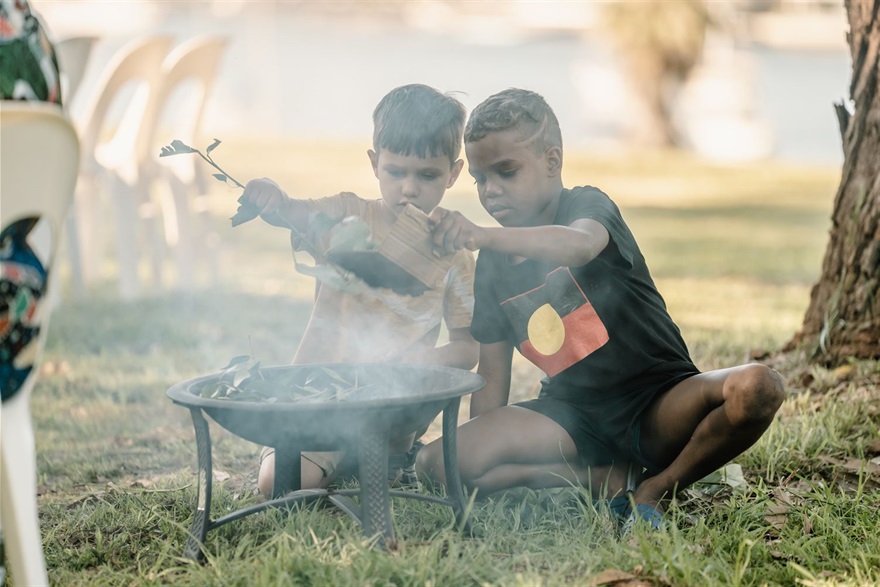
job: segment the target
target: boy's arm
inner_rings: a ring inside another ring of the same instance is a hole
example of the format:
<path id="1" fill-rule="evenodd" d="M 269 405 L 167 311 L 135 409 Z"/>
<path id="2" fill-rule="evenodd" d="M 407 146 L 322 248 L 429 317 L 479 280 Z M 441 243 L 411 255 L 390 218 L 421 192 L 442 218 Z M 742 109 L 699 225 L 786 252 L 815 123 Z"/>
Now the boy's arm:
<path id="1" fill-rule="evenodd" d="M 449 342 L 443 345 L 428 349 L 407 353 L 400 358 L 400 362 L 408 363 L 441 365 L 468 370 L 472 369 L 477 363 L 478 351 L 478 344 L 471 336 L 468 328 L 449 329 Z"/>
<path id="2" fill-rule="evenodd" d="M 308 224 L 309 210 L 304 202 L 291 198 L 273 181 L 267 178 L 250 180 L 245 187 L 242 197 L 242 203 L 248 202 L 256 207 L 264 221 L 270 224 L 284 228 L 293 228 L 301 232 L 306 231 Z"/>
<path id="3" fill-rule="evenodd" d="M 486 382 L 485 387 L 471 396 L 470 417 L 472 419 L 493 409 L 507 405 L 509 398 L 513 349 L 513 345 L 505 341 L 480 345 L 478 374 L 482 376 Z"/>
<path id="4" fill-rule="evenodd" d="M 440 253 L 450 253 L 465 248 L 469 250 L 488 248 L 503 253 L 546 261 L 555 265 L 573 267 L 585 265 L 597 257 L 608 244 L 610 237 L 606 228 L 596 220 L 585 218 L 576 220 L 569 226 L 548 225 L 533 227 L 480 227 L 470 221 L 459 212 L 436 208 L 429 217 L 434 227 L 434 247 Z"/>

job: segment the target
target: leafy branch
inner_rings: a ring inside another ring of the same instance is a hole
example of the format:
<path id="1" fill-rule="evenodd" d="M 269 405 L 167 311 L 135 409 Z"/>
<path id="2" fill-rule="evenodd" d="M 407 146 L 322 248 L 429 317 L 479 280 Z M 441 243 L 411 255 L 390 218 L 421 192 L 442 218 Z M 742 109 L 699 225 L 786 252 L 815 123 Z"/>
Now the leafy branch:
<path id="1" fill-rule="evenodd" d="M 246 187 L 220 167 L 211 156 L 211 152 L 222 142 L 217 138 L 206 148 L 205 153 L 188 145 L 177 139 L 173 140 L 170 145 L 161 147 L 159 158 L 176 155 L 195 153 L 219 172 L 211 175 L 228 186 L 229 182 L 242 189 Z M 239 206 L 235 214 L 231 219 L 233 227 L 256 218 L 259 214 L 259 210 L 252 204 L 239 197 Z"/>

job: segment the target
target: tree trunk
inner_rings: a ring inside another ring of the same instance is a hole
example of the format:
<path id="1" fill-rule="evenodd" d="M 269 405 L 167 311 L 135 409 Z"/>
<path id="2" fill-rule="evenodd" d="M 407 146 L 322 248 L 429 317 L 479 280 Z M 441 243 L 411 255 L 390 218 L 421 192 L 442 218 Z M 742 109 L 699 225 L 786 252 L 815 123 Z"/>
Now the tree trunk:
<path id="1" fill-rule="evenodd" d="M 641 120 L 634 130 L 634 140 L 643 146 L 660 147 L 681 147 L 682 139 L 673 120 L 673 107 L 683 86 L 702 56 L 706 33 L 710 20 L 705 0 L 677 0 L 646 2 L 610 2 L 603 5 L 604 24 L 620 54 L 630 84 L 642 110 Z"/>
<path id="2" fill-rule="evenodd" d="M 866 359 L 880 359 L 880 0 L 845 0 L 850 28 L 849 41 L 853 65 L 850 94 L 854 108 L 851 115 L 843 105 L 836 105 L 843 140 L 844 160 L 841 179 L 832 214 L 832 226 L 819 281 L 812 289 L 810 304 L 801 330 L 788 345 L 789 349 L 799 347 L 811 350 L 813 359 L 828 364 L 840 363 L 851 357 Z"/>

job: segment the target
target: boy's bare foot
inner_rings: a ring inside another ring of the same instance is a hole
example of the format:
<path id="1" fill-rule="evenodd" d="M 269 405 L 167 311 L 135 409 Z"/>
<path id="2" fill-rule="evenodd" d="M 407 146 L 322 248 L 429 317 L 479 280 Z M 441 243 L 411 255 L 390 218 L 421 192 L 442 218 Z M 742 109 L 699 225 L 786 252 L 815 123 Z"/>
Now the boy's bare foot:
<path id="1" fill-rule="evenodd" d="M 643 480 L 637 487 L 633 495 L 633 504 L 643 504 L 648 505 L 662 512 L 666 509 L 664 502 L 672 497 L 662 481 L 657 475 Z"/>

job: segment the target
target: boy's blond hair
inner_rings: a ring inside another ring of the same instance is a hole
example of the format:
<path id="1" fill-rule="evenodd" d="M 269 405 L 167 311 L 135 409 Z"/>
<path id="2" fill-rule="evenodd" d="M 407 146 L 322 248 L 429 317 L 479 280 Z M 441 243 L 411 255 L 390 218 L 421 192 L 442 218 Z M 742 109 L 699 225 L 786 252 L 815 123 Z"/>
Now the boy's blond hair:
<path id="1" fill-rule="evenodd" d="M 383 149 L 405 156 L 412 155 L 423 158 L 446 155 L 453 164 L 459 157 L 461 151 L 463 130 L 466 114 L 465 106 L 454 97 L 422 84 L 411 84 L 396 88 L 384 96 L 375 109 L 373 115 L 374 128 L 373 147 L 376 153 Z"/>

